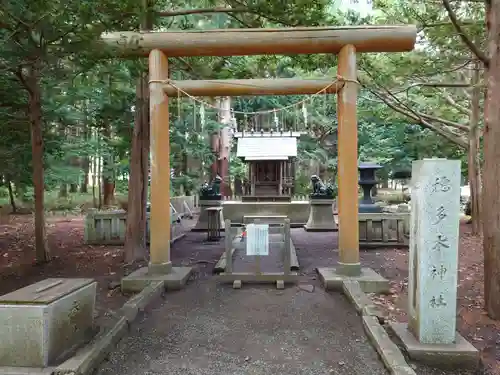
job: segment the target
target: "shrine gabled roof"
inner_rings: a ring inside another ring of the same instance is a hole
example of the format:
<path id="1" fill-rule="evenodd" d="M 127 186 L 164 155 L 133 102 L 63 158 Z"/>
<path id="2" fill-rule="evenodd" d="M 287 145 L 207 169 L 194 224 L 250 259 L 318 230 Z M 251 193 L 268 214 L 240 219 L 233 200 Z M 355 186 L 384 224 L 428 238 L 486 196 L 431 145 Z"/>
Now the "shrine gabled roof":
<path id="1" fill-rule="evenodd" d="M 288 136 L 281 137 L 279 136 L 266 137 L 256 136 L 252 136 L 248 137 L 242 137 L 237 139 L 237 157 L 241 157 L 248 161 L 251 160 L 287 160 L 288 158 L 297 156 L 297 138 Z"/>

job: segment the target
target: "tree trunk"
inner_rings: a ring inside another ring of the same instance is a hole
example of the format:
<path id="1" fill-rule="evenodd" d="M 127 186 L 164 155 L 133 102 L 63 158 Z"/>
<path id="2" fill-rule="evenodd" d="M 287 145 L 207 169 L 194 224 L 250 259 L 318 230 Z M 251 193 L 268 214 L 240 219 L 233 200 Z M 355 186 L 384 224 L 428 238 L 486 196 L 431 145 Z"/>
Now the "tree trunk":
<path id="1" fill-rule="evenodd" d="M 103 199 L 102 204 L 106 207 L 112 205 L 115 199 L 114 195 L 115 191 L 114 173 L 113 166 L 113 155 L 107 155 L 103 158 L 102 179 L 102 189 Z M 105 129 L 105 137 L 109 140 L 111 136 L 111 132 L 108 124 Z"/>
<path id="2" fill-rule="evenodd" d="M 220 130 L 219 143 L 219 174 L 222 179 L 221 190 L 221 194 L 224 196 L 232 196 L 229 171 L 229 165 L 231 142 L 230 134 L 231 114 L 231 97 L 223 97 L 218 100 L 218 107 L 222 109 L 218 112 L 219 122 L 225 126 Z"/>
<path id="3" fill-rule="evenodd" d="M 234 193 L 236 196 L 240 196 L 244 195 L 243 190 L 243 183 L 241 178 L 237 177 L 235 177 L 234 182 Z"/>
<path id="4" fill-rule="evenodd" d="M 489 67 L 487 73 L 487 95 L 485 109 L 484 147 L 483 200 L 483 228 L 484 238 L 483 242 L 484 256 L 484 282 L 485 308 L 490 318 L 500 320 L 500 208 L 500 165 L 498 161 L 500 157 L 500 108 L 498 104 L 500 100 L 500 2 L 487 2 L 487 9 L 489 24 L 488 33 Z"/>
<path id="5" fill-rule="evenodd" d="M 468 174 L 470 190 L 470 205 L 471 211 L 472 235 L 478 235 L 482 232 L 481 223 L 481 206 L 480 201 L 481 191 L 479 153 L 479 129 L 480 101 L 481 89 L 478 85 L 479 81 L 479 67 L 477 62 L 474 70 L 472 73 L 471 83 L 473 86 L 471 101 L 471 114 L 469 124 L 469 134 L 468 139 L 469 143 L 468 164 Z"/>
<path id="6" fill-rule="evenodd" d="M 115 200 L 114 194 L 115 192 L 115 180 L 114 159 L 113 150 L 110 148 L 112 135 L 112 131 L 110 123 L 106 121 L 103 128 L 103 134 L 107 144 L 107 151 L 105 156 L 102 161 L 103 165 L 102 172 L 102 176 L 103 204 L 106 207 L 110 206 Z M 108 74 L 108 78 L 109 94 L 110 100 L 112 100 L 111 96 L 112 86 L 112 78 L 111 74 Z"/>
<path id="7" fill-rule="evenodd" d="M 12 187 L 12 183 L 9 177 L 7 177 L 7 184 L 9 196 L 10 204 L 12 208 L 12 213 L 16 213 L 17 212 L 17 208 L 15 200 L 15 198 Z"/>
<path id="8" fill-rule="evenodd" d="M 112 205 L 115 200 L 114 194 L 115 192 L 115 184 L 112 178 L 104 176 L 103 177 L 103 201 L 102 203 L 104 207 L 108 207 Z"/>
<path id="9" fill-rule="evenodd" d="M 146 177 L 148 169 L 148 155 L 143 152 L 144 148 L 149 149 L 145 144 L 149 144 L 148 99 L 148 85 L 147 76 L 146 74 L 138 80 L 136 91 L 137 101 L 132 138 L 130 166 L 129 186 L 128 191 L 128 208 L 126 224 L 125 243 L 125 262 L 129 264 L 145 257 L 146 253 L 146 201 L 147 181 Z"/>
<path id="10" fill-rule="evenodd" d="M 328 170 L 323 163 L 319 162 L 318 163 L 318 168 L 319 176 L 322 180 L 323 182 L 327 182 L 328 180 Z"/>
<path id="11" fill-rule="evenodd" d="M 219 165 L 220 149 L 219 151 L 220 143 L 220 131 L 218 130 L 216 131 L 210 135 L 210 142 L 212 153 L 214 158 L 212 163 L 210 167 L 210 181 L 214 181 L 213 180 L 217 175 L 219 175 Z M 218 101 L 215 101 L 214 104 L 217 105 L 219 104 Z"/>
<path id="12" fill-rule="evenodd" d="M 73 184 L 70 184 L 69 188 L 69 192 L 72 193 L 77 193 L 78 191 L 78 184 L 71 183 Z"/>
<path id="13" fill-rule="evenodd" d="M 97 191 L 98 203 L 98 208 L 101 209 L 103 205 L 102 196 L 102 182 L 101 184 L 102 178 L 102 165 L 98 162 L 95 164 L 97 165 L 96 176 Z M 100 148 L 99 150 L 99 158 L 100 156 Z"/>
<path id="14" fill-rule="evenodd" d="M 68 195 L 68 188 L 66 183 L 62 183 L 59 188 L 58 197 L 63 198 L 67 197 Z"/>
<path id="15" fill-rule="evenodd" d="M 82 160 L 82 166 L 84 177 L 83 175 L 83 180 L 80 186 L 80 193 L 84 193 L 84 194 L 88 193 L 89 175 L 90 164 L 89 159 L 88 157 L 83 157 Z"/>
<path id="16" fill-rule="evenodd" d="M 125 263 L 131 263 L 137 260 L 145 258 L 147 252 L 146 245 L 147 234 L 146 229 L 147 216 L 146 211 L 148 192 L 149 170 L 150 133 L 149 120 L 149 93 L 148 74 L 146 71 L 140 78 L 137 83 L 136 90 L 136 101 L 137 103 L 132 136 L 129 179 L 128 204 L 124 250 Z M 153 19 L 151 9 L 152 4 L 150 0 L 143 0 L 144 16 L 140 29 L 149 30 L 153 28 Z"/>
<path id="17" fill-rule="evenodd" d="M 182 153 L 181 173 L 182 176 L 187 176 L 188 174 L 188 159 L 189 159 L 187 151 Z M 181 192 L 181 196 L 186 194 L 188 191 L 189 190 L 187 185 L 185 183 L 180 186 Z"/>
<path id="18" fill-rule="evenodd" d="M 41 99 L 39 76 L 39 69 L 36 62 L 28 68 L 28 73 L 25 80 L 27 89 L 29 93 L 29 97 L 28 101 L 31 130 L 32 160 L 35 209 L 34 218 L 35 216 L 35 243 L 36 259 L 37 263 L 42 263 L 50 260 L 49 250 L 46 238 L 46 232 L 44 210 L 44 154 L 43 131 Z"/>
<path id="19" fill-rule="evenodd" d="M 93 207 L 95 208 L 100 207 L 100 196 L 99 199 L 99 203 L 97 199 L 97 194 L 100 194 L 100 190 L 99 188 L 97 192 L 96 189 L 96 181 L 100 181 L 98 178 L 98 174 L 97 172 L 98 164 L 97 162 L 98 152 L 96 156 L 95 154 L 92 160 L 92 187 L 93 203 Z"/>
<path id="20" fill-rule="evenodd" d="M 212 153 L 213 153 L 214 159 L 211 166 L 211 172 L 210 181 L 214 181 L 213 180 L 219 173 L 219 132 L 214 132 L 210 137 Z"/>

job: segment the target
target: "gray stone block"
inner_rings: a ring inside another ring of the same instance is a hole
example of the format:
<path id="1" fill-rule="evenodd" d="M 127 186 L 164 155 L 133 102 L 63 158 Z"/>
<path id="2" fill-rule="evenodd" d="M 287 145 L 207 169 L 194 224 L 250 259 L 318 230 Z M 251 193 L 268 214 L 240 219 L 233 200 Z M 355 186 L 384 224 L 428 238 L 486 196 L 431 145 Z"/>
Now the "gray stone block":
<path id="1" fill-rule="evenodd" d="M 363 316 L 362 319 L 364 329 L 370 341 L 378 353 L 384 363 L 384 364 L 391 374 L 396 375 L 415 375 L 415 373 L 408 365 L 403 355 L 395 343 L 393 343 L 384 328 L 379 324 L 378 319 L 374 316 Z"/>
<path id="2" fill-rule="evenodd" d="M 399 339 L 411 359 L 435 366 L 447 368 L 468 368 L 477 369 L 480 363 L 480 352 L 462 336 L 456 332 L 455 342 L 451 344 L 421 344 L 408 329 L 407 324 L 403 323 L 390 322 L 389 327 L 392 331 Z"/>
<path id="3" fill-rule="evenodd" d="M 160 281 L 163 282 L 166 290 L 179 290 L 186 284 L 193 270 L 193 267 L 172 267 L 170 273 L 151 273 L 148 267 L 144 267 L 139 269 L 122 279 L 121 286 L 122 291 L 127 292 L 141 292 L 146 287 L 152 283 Z"/>
<path id="4" fill-rule="evenodd" d="M 338 273 L 335 268 L 318 268 L 317 271 L 321 281 L 325 289 L 328 290 L 343 291 L 343 285 L 344 281 L 358 281 L 363 292 L 368 293 L 388 293 L 390 288 L 388 280 L 384 278 L 373 270 L 369 268 L 361 268 L 361 275 L 357 276 L 347 276 L 341 273 Z"/>
<path id="5" fill-rule="evenodd" d="M 80 346 L 89 340 L 94 332 L 93 323 L 97 283 L 90 279 L 48 279 L 0 297 L 0 366 L 25 367 L 48 367 L 64 359 Z"/>

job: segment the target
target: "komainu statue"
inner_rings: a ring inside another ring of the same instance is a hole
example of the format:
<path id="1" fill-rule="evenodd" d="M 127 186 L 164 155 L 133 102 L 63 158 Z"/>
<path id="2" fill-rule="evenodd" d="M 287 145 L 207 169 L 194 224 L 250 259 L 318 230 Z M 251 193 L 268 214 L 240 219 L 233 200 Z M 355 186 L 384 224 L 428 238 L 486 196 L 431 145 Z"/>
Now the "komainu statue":
<path id="1" fill-rule="evenodd" d="M 336 196 L 336 191 L 335 187 L 331 184 L 324 184 L 320 178 L 316 175 L 311 175 L 311 181 L 313 190 L 309 197 L 312 199 L 334 199 Z"/>
<path id="2" fill-rule="evenodd" d="M 211 183 L 210 185 L 206 182 L 202 185 L 199 191 L 199 195 L 200 199 L 205 200 L 221 200 L 222 198 L 221 194 L 220 193 L 220 186 L 222 181 L 221 177 L 217 175 Z"/>

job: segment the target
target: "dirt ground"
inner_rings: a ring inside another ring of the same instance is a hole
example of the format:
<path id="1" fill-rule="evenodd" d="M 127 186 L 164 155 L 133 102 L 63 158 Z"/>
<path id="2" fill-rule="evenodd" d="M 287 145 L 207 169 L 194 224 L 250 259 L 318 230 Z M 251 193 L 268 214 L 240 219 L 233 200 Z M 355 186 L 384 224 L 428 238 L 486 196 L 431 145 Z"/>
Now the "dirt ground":
<path id="1" fill-rule="evenodd" d="M 53 261 L 44 265 L 34 265 L 33 228 L 31 215 L 11 216 L 7 223 L 0 224 L 0 295 L 48 277 L 92 277 L 98 281 L 99 289 L 97 305 L 99 316 L 103 316 L 122 306 L 128 297 L 122 295 L 117 287 L 120 279 L 127 272 L 122 265 L 123 248 L 116 246 L 91 246 L 83 244 L 83 218 L 75 216 L 61 217 L 49 217 L 48 222 L 48 235 Z M 482 284 L 483 280 L 482 240 L 471 236 L 468 225 L 462 223 L 460 243 L 458 331 L 481 351 L 484 360 L 493 375 L 500 375 L 500 322 L 491 321 L 482 310 L 483 300 Z M 383 306 L 394 320 L 405 321 L 407 300 L 406 294 L 408 271 L 408 250 L 386 249 L 362 251 L 361 256 L 364 265 L 373 268 L 391 281 L 392 287 L 392 295 L 375 298 L 376 302 Z M 299 256 L 303 283 L 317 284 L 316 266 L 334 266 L 338 257 L 337 244 L 337 235 L 332 233 L 308 233 L 300 229 L 294 229 L 292 235 Z M 221 253 L 221 243 L 207 243 L 203 241 L 204 235 L 193 233 L 173 247 L 172 260 L 175 265 L 190 265 L 196 268 L 195 279 L 209 279 L 213 268 Z M 439 373 L 423 371 L 418 373 L 435 374 Z"/>
<path id="2" fill-rule="evenodd" d="M 99 325 L 101 319 L 109 316 L 115 310 L 121 307 L 130 296 L 122 295 L 119 287 L 121 278 L 133 270 L 123 268 L 123 248 L 119 246 L 108 246 L 84 245 L 83 240 L 84 217 L 80 216 L 48 217 L 47 222 L 48 242 L 52 259 L 48 264 L 35 265 L 34 235 L 33 220 L 31 215 L 10 215 L 7 221 L 4 217 L 0 226 L 0 296 L 25 286 L 47 278 L 58 277 L 71 277 L 94 278 L 98 283 L 96 310 Z M 136 268 L 145 264 L 137 263 Z M 188 222 L 187 227 L 192 223 Z"/>
<path id="3" fill-rule="evenodd" d="M 484 304 L 483 281 L 484 273 L 483 264 L 482 239 L 471 235 L 470 225 L 462 223 L 460 227 L 458 305 L 457 330 L 482 353 L 483 361 L 492 374 L 500 375 L 500 321 L 494 321 L 489 318 L 483 308 Z M 407 318 L 408 256 L 408 250 L 379 250 L 376 260 L 372 254 L 366 255 L 364 259 L 372 259 L 374 268 L 391 281 L 391 294 L 387 296 L 380 296 L 374 297 L 374 301 L 385 309 L 391 318 L 397 321 L 407 322 Z"/>

